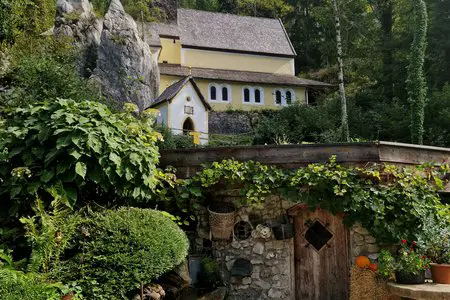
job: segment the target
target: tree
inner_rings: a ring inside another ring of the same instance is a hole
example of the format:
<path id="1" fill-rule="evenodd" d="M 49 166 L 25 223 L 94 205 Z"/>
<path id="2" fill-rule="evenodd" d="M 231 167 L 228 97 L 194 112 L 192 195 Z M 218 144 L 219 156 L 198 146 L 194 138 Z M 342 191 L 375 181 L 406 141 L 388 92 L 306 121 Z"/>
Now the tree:
<path id="1" fill-rule="evenodd" d="M 411 116 L 411 139 L 413 143 L 423 144 L 424 122 L 424 111 L 426 103 L 427 88 L 424 73 L 424 66 L 426 46 L 427 28 L 428 23 L 427 8 L 425 2 L 422 0 L 414 0 L 414 14 L 415 28 L 413 41 L 411 45 L 411 50 L 409 58 L 408 75 L 407 84 L 408 100 L 410 104 Z"/>
<path id="2" fill-rule="evenodd" d="M 339 70 L 338 77 L 339 87 L 341 103 L 341 122 L 342 140 L 346 142 L 350 142 L 349 131 L 348 118 L 347 109 L 347 105 L 345 93 L 344 80 L 344 70 L 343 55 L 341 33 L 339 12 L 338 7 L 337 0 L 333 0 L 333 6 L 335 22 L 336 34 L 337 52 L 338 66 Z"/>

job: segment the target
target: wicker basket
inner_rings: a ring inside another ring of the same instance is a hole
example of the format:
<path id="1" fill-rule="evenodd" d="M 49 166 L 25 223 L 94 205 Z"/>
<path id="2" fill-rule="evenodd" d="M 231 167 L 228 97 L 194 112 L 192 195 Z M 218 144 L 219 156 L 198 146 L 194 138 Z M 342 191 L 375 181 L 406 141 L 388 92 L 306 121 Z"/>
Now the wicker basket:
<path id="1" fill-rule="evenodd" d="M 209 223 L 211 232 L 213 239 L 223 240 L 227 240 L 231 238 L 233 230 L 235 224 L 236 210 L 233 204 L 229 203 L 214 203 L 208 207 L 209 217 Z"/>

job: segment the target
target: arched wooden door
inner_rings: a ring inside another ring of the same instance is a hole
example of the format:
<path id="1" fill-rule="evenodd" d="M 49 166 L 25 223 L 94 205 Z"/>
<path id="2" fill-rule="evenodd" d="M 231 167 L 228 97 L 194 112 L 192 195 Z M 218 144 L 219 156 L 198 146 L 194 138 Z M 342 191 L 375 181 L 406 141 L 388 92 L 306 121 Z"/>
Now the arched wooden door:
<path id="1" fill-rule="evenodd" d="M 296 300 L 345 300 L 349 298 L 349 231 L 344 225 L 341 218 L 319 209 L 313 212 L 301 206 L 299 209 L 295 209 L 293 213 L 295 229 L 295 288 Z"/>

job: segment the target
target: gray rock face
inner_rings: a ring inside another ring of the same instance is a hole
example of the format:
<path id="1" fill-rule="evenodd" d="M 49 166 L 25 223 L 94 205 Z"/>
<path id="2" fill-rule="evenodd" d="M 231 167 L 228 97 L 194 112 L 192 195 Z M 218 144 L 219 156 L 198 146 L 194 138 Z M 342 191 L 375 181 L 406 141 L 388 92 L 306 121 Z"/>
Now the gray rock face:
<path id="1" fill-rule="evenodd" d="M 100 38 L 102 30 L 103 22 L 97 19 L 93 10 L 92 4 L 87 0 L 57 0 L 56 6 L 56 19 L 55 26 L 53 30 L 53 34 L 58 37 L 65 36 L 72 38 L 75 45 L 79 47 L 81 53 L 78 64 L 79 66 L 79 73 L 84 77 L 89 77 L 94 69 L 96 68 L 97 52 L 100 42 Z"/>
<path id="2" fill-rule="evenodd" d="M 149 46 L 139 36 L 137 26 L 134 20 L 125 12 L 121 3 L 119 0 L 112 0 L 108 11 L 103 22 L 103 27 L 98 52 L 97 67 L 94 72 L 94 75 L 99 82 L 104 93 L 120 103 L 130 102 L 135 103 L 141 111 L 148 106 L 157 97 L 159 90 L 159 71 L 157 62 L 155 58 L 151 53 Z"/>

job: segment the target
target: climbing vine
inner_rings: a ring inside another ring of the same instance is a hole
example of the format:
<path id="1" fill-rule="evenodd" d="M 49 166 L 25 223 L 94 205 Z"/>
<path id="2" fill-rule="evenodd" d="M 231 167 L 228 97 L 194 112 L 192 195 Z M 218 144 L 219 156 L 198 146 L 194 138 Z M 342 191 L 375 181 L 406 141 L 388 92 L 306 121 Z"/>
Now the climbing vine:
<path id="1" fill-rule="evenodd" d="M 273 194 L 279 194 L 293 203 L 306 203 L 312 209 L 321 208 L 344 216 L 344 221 L 348 226 L 357 221 L 361 222 L 379 242 L 391 243 L 403 239 L 415 240 L 419 229 L 425 227 L 431 219 L 441 222 L 449 222 L 450 206 L 442 204 L 439 197 L 438 190 L 443 188 L 442 175 L 449 173 L 449 165 L 435 166 L 425 165 L 414 168 L 375 164 L 369 167 L 345 166 L 336 163 L 334 157 L 327 163 L 316 163 L 294 170 L 288 170 L 266 165 L 253 161 L 241 162 L 230 160 L 215 162 L 189 179 L 185 180 L 175 189 L 178 193 L 178 199 L 190 199 L 197 204 L 207 200 L 213 188 L 234 189 L 240 192 L 241 205 L 251 205 L 262 206 L 266 197 Z"/>
<path id="2" fill-rule="evenodd" d="M 423 144 L 423 136 L 424 130 L 423 126 L 424 122 L 424 111 L 426 103 L 427 86 L 424 74 L 424 66 L 426 46 L 426 41 L 428 22 L 427 9 L 424 0 L 414 0 L 415 27 L 414 38 L 411 47 L 411 51 L 409 60 L 407 84 L 408 100 L 410 104 L 411 114 L 411 137 L 413 143 Z"/>

